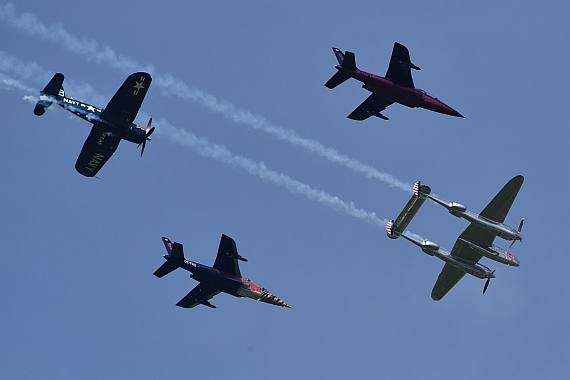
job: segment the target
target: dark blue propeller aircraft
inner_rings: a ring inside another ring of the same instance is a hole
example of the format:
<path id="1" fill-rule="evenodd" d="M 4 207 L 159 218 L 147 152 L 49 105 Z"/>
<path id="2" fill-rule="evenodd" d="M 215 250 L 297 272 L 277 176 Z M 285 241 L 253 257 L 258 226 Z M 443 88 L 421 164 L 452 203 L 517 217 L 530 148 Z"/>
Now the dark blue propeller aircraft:
<path id="1" fill-rule="evenodd" d="M 41 93 L 34 110 L 35 115 L 40 116 L 44 114 L 46 109 L 55 103 L 85 120 L 91 122 L 93 126 L 77 160 L 75 167 L 80 174 L 89 177 L 94 177 L 115 151 L 122 139 L 141 145 L 142 143 L 141 158 L 144 151 L 145 146 L 155 128 L 151 127 L 152 117 L 146 128 L 137 125 L 133 122 L 141 106 L 152 80 L 150 74 L 143 72 L 138 72 L 129 76 L 109 102 L 104 110 L 66 96 L 63 88 L 64 74 L 56 73 Z"/>
<path id="2" fill-rule="evenodd" d="M 168 253 L 163 257 L 167 260 L 153 274 L 160 278 L 180 267 L 192 273 L 189 277 L 201 282 L 175 305 L 185 308 L 192 308 L 200 304 L 213 308 L 217 308 L 208 301 L 221 292 L 238 297 L 247 297 L 263 302 L 289 308 L 288 304 L 265 289 L 257 285 L 250 280 L 242 277 L 237 260 L 248 261 L 238 254 L 235 241 L 226 235 L 222 235 L 216 259 L 212 268 L 198 263 L 187 260 L 184 256 L 182 244 L 172 242 L 167 238 L 162 238 Z"/>

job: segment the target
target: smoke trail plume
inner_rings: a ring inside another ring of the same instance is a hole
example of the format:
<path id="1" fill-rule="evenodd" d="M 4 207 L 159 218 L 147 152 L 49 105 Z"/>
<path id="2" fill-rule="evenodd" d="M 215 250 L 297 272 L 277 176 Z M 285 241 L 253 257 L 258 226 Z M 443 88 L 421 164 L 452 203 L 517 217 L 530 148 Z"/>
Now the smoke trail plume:
<path id="1" fill-rule="evenodd" d="M 390 174 L 381 172 L 373 167 L 340 153 L 334 149 L 325 147 L 318 141 L 301 137 L 295 131 L 272 124 L 263 117 L 237 107 L 225 100 L 219 100 L 213 95 L 192 87 L 168 74 L 164 75 L 159 74 L 150 66 L 145 69 L 153 75 L 153 83 L 162 89 L 163 94 L 169 95 L 196 102 L 212 111 L 217 112 L 236 123 L 246 125 L 254 129 L 261 130 L 280 140 L 286 141 L 296 146 L 318 155 L 333 163 L 338 163 L 352 170 L 363 174 L 368 178 L 379 180 L 408 192 L 412 192 L 412 186 L 395 178 Z M 100 47 L 99 43 L 93 40 L 81 39 L 69 33 L 60 25 L 45 25 L 34 15 L 27 13 L 17 16 L 12 4 L 0 5 L 0 21 L 33 37 L 39 37 L 52 42 L 62 44 L 67 51 L 84 56 L 87 60 L 105 64 L 128 73 L 142 69 L 140 65 L 132 59 L 116 53 L 108 47 Z"/>
<path id="2" fill-rule="evenodd" d="M 316 201 L 332 208 L 369 223 L 382 227 L 387 221 L 381 220 L 373 213 L 355 207 L 353 203 L 347 202 L 324 191 L 313 188 L 284 174 L 268 169 L 263 162 L 256 162 L 246 157 L 234 154 L 224 146 L 210 143 L 207 138 L 197 136 L 183 129 L 177 128 L 164 119 L 156 119 L 155 124 L 156 128 L 156 135 L 162 135 L 172 142 L 193 148 L 201 156 L 212 158 L 233 167 L 239 168 L 262 179 L 283 187 L 292 193 L 303 195 L 310 200 Z M 0 83 L 12 88 L 28 92 L 34 92 L 34 90 L 0 73 Z M 28 94 L 24 99 L 32 102 L 38 99 Z"/>
<path id="3" fill-rule="evenodd" d="M 324 191 L 313 188 L 284 174 L 268 169 L 263 162 L 257 162 L 245 157 L 231 153 L 225 146 L 210 143 L 206 138 L 197 136 L 183 129 L 177 128 L 172 125 L 162 118 L 156 121 L 157 126 L 156 133 L 165 136 L 173 142 L 195 149 L 200 155 L 214 159 L 233 167 L 237 167 L 272 183 L 284 187 L 292 193 L 304 195 L 308 199 L 324 204 L 336 210 L 381 227 L 388 222 L 385 220 L 381 220 L 373 213 L 357 208 L 351 203 L 342 200 Z"/>

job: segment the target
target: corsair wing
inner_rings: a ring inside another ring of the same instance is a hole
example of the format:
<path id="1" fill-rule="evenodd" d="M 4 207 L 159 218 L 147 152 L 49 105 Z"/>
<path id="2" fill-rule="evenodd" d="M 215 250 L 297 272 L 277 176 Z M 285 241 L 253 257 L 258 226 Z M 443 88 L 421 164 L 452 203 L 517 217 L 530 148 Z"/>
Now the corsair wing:
<path id="1" fill-rule="evenodd" d="M 375 94 L 372 94 L 349 115 L 347 116 L 349 119 L 361 121 L 366 119 L 372 116 L 376 116 L 388 120 L 380 113 L 384 110 L 394 102 Z"/>
<path id="2" fill-rule="evenodd" d="M 211 307 L 216 307 L 207 302 L 216 295 L 220 293 L 220 291 L 210 286 L 203 283 L 200 283 L 182 299 L 175 305 L 184 308 L 192 308 L 200 304 L 202 304 Z"/>
<path id="3" fill-rule="evenodd" d="M 141 106 L 152 80 L 150 74 L 143 72 L 139 72 L 130 75 L 125 81 L 109 102 L 102 113 L 101 118 L 111 124 L 118 126 L 129 126 L 134 120 Z"/>
<path id="4" fill-rule="evenodd" d="M 81 174 L 87 177 L 94 177 L 98 172 L 114 153 L 120 142 L 120 138 L 100 128 L 97 122 L 92 128 L 90 133 L 84 144 L 80 154 L 75 165 L 76 170 Z"/>

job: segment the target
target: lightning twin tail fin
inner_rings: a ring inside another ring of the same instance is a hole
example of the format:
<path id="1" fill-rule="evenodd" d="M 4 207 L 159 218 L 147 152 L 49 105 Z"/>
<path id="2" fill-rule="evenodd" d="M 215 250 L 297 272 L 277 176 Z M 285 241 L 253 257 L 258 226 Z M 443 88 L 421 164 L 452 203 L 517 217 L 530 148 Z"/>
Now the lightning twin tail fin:
<path id="1" fill-rule="evenodd" d="M 167 260 L 154 273 L 154 275 L 160 278 L 180 267 L 178 262 L 184 260 L 183 246 L 179 243 L 172 243 L 167 237 L 162 237 L 163 242 L 168 253 L 163 257 Z"/>
<path id="2" fill-rule="evenodd" d="M 391 219 L 387 224 L 386 229 L 388 237 L 392 239 L 396 239 L 401 236 L 417 213 L 427 197 L 431 192 L 430 186 L 421 184 L 418 180 L 413 187 L 413 194 L 404 208 L 395 221 Z"/>
<path id="3" fill-rule="evenodd" d="M 64 75 L 60 73 L 56 73 L 41 92 L 39 99 L 34 109 L 34 115 L 40 116 L 44 114 L 46 109 L 50 107 L 53 102 L 53 98 L 64 97 L 65 95 L 62 84 L 64 80 Z"/>

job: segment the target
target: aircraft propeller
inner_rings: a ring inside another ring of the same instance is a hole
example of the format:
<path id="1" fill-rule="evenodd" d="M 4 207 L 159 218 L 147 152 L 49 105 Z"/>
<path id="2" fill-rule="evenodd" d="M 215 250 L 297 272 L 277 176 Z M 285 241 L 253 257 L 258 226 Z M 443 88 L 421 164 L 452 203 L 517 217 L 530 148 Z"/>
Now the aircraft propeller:
<path id="1" fill-rule="evenodd" d="M 155 127 L 151 127 L 152 122 L 152 118 L 150 118 L 146 128 L 145 131 L 145 139 L 142 144 L 141 157 L 142 157 L 146 145 L 146 141 L 150 141 L 151 140 L 150 137 L 154 131 L 155 129 Z M 141 144 L 137 145 L 140 146 Z"/>
<path id="2" fill-rule="evenodd" d="M 518 228 L 518 232 L 520 233 L 522 229 L 524 222 L 524 218 L 522 218 Z M 509 249 L 512 247 L 516 240 L 513 240 L 509 247 Z"/>
<path id="3" fill-rule="evenodd" d="M 484 286 L 483 293 L 484 295 L 486 291 L 490 282 L 491 277 L 489 276 L 486 281 L 485 285 Z M 493 275 L 495 271 L 494 269 L 491 273 L 491 275 Z"/>

